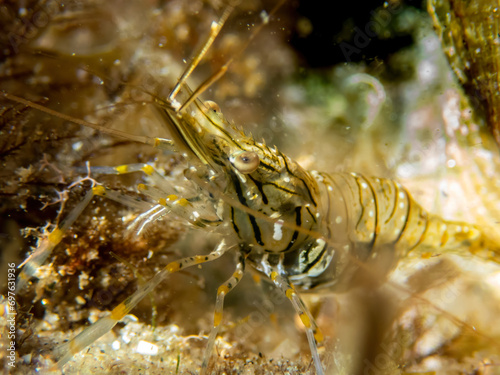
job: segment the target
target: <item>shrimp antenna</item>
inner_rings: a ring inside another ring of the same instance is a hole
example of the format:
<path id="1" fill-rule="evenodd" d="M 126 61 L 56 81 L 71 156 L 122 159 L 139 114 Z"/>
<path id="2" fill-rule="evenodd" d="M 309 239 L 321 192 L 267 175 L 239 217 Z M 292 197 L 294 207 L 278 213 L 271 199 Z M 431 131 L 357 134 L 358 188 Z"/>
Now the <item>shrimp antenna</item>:
<path id="1" fill-rule="evenodd" d="M 234 53 L 234 55 L 217 71 L 203 82 L 190 96 L 185 102 L 177 111 L 180 112 L 188 106 L 214 83 L 220 79 L 227 71 L 235 59 L 244 51 L 260 32 L 264 26 L 268 23 L 270 18 L 279 10 L 286 0 L 280 0 L 268 14 L 262 17 L 262 22 L 255 28 L 250 36 L 242 47 Z M 174 102 L 177 94 L 182 86 L 185 85 L 187 79 L 202 59 L 212 44 L 219 33 L 230 14 L 233 10 L 235 6 L 229 5 L 218 22 L 213 22 L 211 28 L 210 34 L 207 40 L 186 69 L 169 96 L 169 101 Z"/>
<path id="2" fill-rule="evenodd" d="M 31 101 L 3 91 L 1 91 L 0 94 L 8 100 L 20 103 L 48 114 L 73 123 L 94 129 L 106 134 L 130 140 L 136 142 L 146 144 L 154 147 L 156 145 L 155 138 L 130 134 L 126 132 L 109 128 L 80 119 L 61 113 Z"/>

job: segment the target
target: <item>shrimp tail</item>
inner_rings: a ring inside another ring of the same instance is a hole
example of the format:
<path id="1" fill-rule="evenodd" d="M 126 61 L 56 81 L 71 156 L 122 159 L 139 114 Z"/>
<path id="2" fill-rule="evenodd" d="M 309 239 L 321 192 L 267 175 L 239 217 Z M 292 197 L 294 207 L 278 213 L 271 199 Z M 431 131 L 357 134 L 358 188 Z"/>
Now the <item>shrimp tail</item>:
<path id="1" fill-rule="evenodd" d="M 434 249 L 433 254 L 427 253 L 431 256 L 447 252 L 455 252 L 464 255 L 471 254 L 500 264 L 500 244 L 476 225 L 473 225 L 462 222 L 445 220 L 435 215 L 431 215 L 428 220 L 427 228 L 422 243 L 427 249 Z"/>

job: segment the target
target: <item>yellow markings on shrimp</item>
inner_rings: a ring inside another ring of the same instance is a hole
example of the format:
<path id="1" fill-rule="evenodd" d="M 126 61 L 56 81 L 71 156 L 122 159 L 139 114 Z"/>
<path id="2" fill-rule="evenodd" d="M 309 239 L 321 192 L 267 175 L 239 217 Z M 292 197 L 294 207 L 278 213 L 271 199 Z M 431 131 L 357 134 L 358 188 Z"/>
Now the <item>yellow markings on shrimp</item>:
<path id="1" fill-rule="evenodd" d="M 168 195 L 166 199 L 167 202 L 173 202 L 183 207 L 185 207 L 189 205 L 190 204 L 188 200 L 184 198 L 180 198 L 176 195 L 174 194 L 170 194 L 172 195 Z"/>
<path id="2" fill-rule="evenodd" d="M 144 173 L 148 175 L 152 175 L 154 172 L 154 168 L 152 166 L 145 164 L 147 165 L 144 165 L 141 169 Z"/>
<path id="3" fill-rule="evenodd" d="M 311 321 L 307 314 L 306 314 L 302 312 L 302 313 L 299 314 L 299 317 L 306 328 L 309 329 L 311 328 Z"/>
<path id="4" fill-rule="evenodd" d="M 224 284 L 222 285 L 218 288 L 217 294 L 219 295 L 223 294 L 226 295 L 229 291 L 229 289 L 227 285 Z"/>
<path id="5" fill-rule="evenodd" d="M 127 309 L 126 305 L 124 301 L 123 303 L 121 303 L 113 309 L 110 316 L 112 320 L 118 321 L 122 319 L 128 312 L 128 307 Z"/>
<path id="6" fill-rule="evenodd" d="M 442 235 L 441 239 L 440 244 L 441 247 L 445 245 L 448 241 L 450 237 L 449 238 L 449 234 L 448 231 L 445 230 Z"/>
<path id="7" fill-rule="evenodd" d="M 462 229 L 462 231 L 456 234 L 457 239 L 463 241 L 478 238 L 481 234 L 479 230 L 477 228 L 473 227 L 464 226 L 460 229 Z"/>
<path id="8" fill-rule="evenodd" d="M 63 232 L 61 229 L 57 228 L 51 232 L 48 236 L 48 241 L 52 244 L 58 244 L 61 240 L 63 236 Z"/>
<path id="9" fill-rule="evenodd" d="M 161 206 L 166 206 L 166 200 L 165 198 L 161 198 L 158 200 L 158 204 L 163 205 Z"/>
<path id="10" fill-rule="evenodd" d="M 206 262 L 208 260 L 206 256 L 199 255 L 194 257 L 195 264 L 200 264 Z"/>
<path id="11" fill-rule="evenodd" d="M 144 184 L 141 183 L 137 185 L 137 188 L 140 190 L 148 190 L 148 186 Z"/>
<path id="12" fill-rule="evenodd" d="M 129 166 L 127 165 L 122 165 L 115 167 L 116 172 L 120 174 L 125 174 L 129 172 Z"/>
<path id="13" fill-rule="evenodd" d="M 106 190 L 103 186 L 99 185 L 92 188 L 92 190 L 93 194 L 96 195 L 101 196 L 105 196 L 106 194 Z"/>
<path id="14" fill-rule="evenodd" d="M 189 201 L 187 199 L 183 198 L 182 198 L 177 201 L 174 203 L 181 205 L 179 206 L 185 207 L 189 205 Z"/>
<path id="15" fill-rule="evenodd" d="M 181 267 L 181 266 L 180 262 L 176 261 L 169 263 L 166 267 L 167 271 L 171 273 L 177 272 Z"/>
<path id="16" fill-rule="evenodd" d="M 272 281 L 276 281 L 276 280 L 278 277 L 278 273 L 275 271 L 273 271 L 270 276 L 270 277 Z"/>
<path id="17" fill-rule="evenodd" d="M 290 289 L 287 289 L 285 293 L 287 298 L 291 300 L 293 297 L 295 293 L 295 292 L 292 288 L 288 288 Z"/>
<path id="18" fill-rule="evenodd" d="M 323 342 L 324 338 L 323 334 L 322 334 L 321 330 L 317 329 L 314 333 L 314 336 L 315 340 L 319 343 Z"/>
<path id="19" fill-rule="evenodd" d="M 218 325 L 221 323 L 222 319 L 222 313 L 220 312 L 215 312 L 214 315 L 214 327 L 220 326 Z"/>

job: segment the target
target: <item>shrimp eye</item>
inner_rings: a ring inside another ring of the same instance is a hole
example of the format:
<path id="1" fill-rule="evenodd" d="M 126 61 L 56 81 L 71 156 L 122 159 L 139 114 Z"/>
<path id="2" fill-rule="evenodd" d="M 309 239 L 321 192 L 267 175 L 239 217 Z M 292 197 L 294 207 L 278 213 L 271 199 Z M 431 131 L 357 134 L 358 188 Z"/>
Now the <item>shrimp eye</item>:
<path id="1" fill-rule="evenodd" d="M 233 165 L 240 173 L 247 174 L 254 172 L 258 168 L 260 161 L 258 154 L 254 152 L 244 151 L 239 152 L 235 153 L 230 157 L 230 161 Z"/>
<path id="2" fill-rule="evenodd" d="M 209 110 L 211 110 L 215 112 L 220 114 L 221 113 L 221 109 L 219 105 L 212 101 L 208 100 L 204 102 L 205 107 Z"/>

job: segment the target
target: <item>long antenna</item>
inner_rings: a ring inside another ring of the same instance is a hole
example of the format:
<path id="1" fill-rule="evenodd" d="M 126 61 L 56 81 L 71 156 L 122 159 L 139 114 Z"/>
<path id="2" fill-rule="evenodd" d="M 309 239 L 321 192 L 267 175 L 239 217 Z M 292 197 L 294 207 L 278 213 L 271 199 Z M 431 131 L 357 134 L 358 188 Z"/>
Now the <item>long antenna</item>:
<path id="1" fill-rule="evenodd" d="M 28 100 L 6 92 L 1 90 L 0 94 L 5 98 L 12 101 L 17 102 L 51 115 L 76 124 L 92 128 L 106 134 L 130 140 L 136 142 L 146 144 L 152 146 L 156 146 L 155 138 L 130 134 L 126 132 L 109 128 L 80 119 L 61 113 Z"/>
<path id="2" fill-rule="evenodd" d="M 221 68 L 203 82 L 190 96 L 182 106 L 176 112 L 180 112 L 187 107 L 208 88 L 225 74 L 235 59 L 244 51 L 260 32 L 264 26 L 268 24 L 270 18 L 279 10 L 286 0 L 280 0 L 268 14 L 262 17 L 262 21 L 254 30 L 246 42 Z M 220 20 L 216 23 L 212 23 L 212 28 L 209 37 L 203 46 L 199 54 L 187 68 L 169 96 L 169 99 L 173 101 L 180 88 L 185 82 L 194 69 L 199 63 L 206 52 L 213 42 L 226 20 L 230 13 L 234 8 L 233 6 L 229 6 L 224 13 Z"/>
<path id="3" fill-rule="evenodd" d="M 168 97 L 169 101 L 173 102 L 176 96 L 180 89 L 187 79 L 198 65 L 205 55 L 210 48 L 223 26 L 234 9 L 234 5 L 229 5 L 224 11 L 224 12 L 220 19 L 216 22 L 212 22 L 209 36 L 201 48 L 195 55 L 191 62 L 186 69 L 172 91 Z"/>

